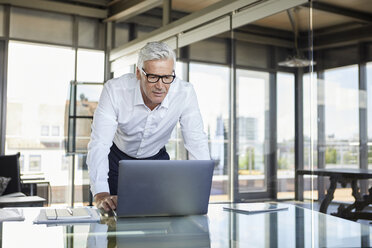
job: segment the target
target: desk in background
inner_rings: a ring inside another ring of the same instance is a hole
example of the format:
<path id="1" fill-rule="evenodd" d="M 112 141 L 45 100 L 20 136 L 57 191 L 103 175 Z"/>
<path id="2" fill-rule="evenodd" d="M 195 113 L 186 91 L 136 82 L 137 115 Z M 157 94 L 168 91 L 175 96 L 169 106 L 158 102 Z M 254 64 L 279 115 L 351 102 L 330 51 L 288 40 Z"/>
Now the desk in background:
<path id="1" fill-rule="evenodd" d="M 101 223 L 82 224 L 57 226 L 37 225 L 32 224 L 41 208 L 25 208 L 24 213 L 26 218 L 25 222 L 4 222 L 1 229 L 2 247 L 15 247 L 20 248 L 33 246 L 41 248 L 46 247 L 60 247 L 73 248 L 86 247 L 90 248 L 119 247 L 140 248 L 169 247 L 210 247 L 214 248 L 235 247 L 283 247 L 287 248 L 298 247 L 371 247 L 372 228 L 366 225 L 291 205 L 279 204 L 283 206 L 288 206 L 288 210 L 268 213 L 253 214 L 249 215 L 224 211 L 223 206 L 229 207 L 231 204 L 210 204 L 208 215 L 202 216 L 139 218 L 127 218 L 116 221 L 114 217 L 106 217 L 101 219 Z"/>
<path id="2" fill-rule="evenodd" d="M 44 173 L 34 173 L 30 174 L 21 174 L 21 186 L 22 192 L 30 196 L 37 196 L 37 195 L 41 196 L 46 199 L 48 204 L 49 204 L 50 194 L 50 182 L 46 180 L 45 179 Z M 46 188 L 45 193 L 41 192 L 42 193 L 38 193 L 38 186 L 43 184 Z"/>
<path id="3" fill-rule="evenodd" d="M 322 201 L 319 211 L 323 213 L 327 213 L 327 209 L 334 197 L 334 193 L 337 187 L 337 183 L 339 183 L 344 187 L 350 182 L 352 190 L 352 195 L 355 199 L 354 203 L 346 207 L 345 205 L 341 204 L 338 209 L 338 213 L 333 213 L 333 215 L 344 218 L 353 220 L 362 219 L 367 219 L 372 220 L 372 213 L 362 211 L 370 204 L 372 204 L 372 186 L 369 190 L 369 194 L 362 197 L 360 194 L 358 184 L 358 180 L 371 179 L 372 177 L 372 170 L 362 169 L 336 169 L 327 168 L 325 169 L 303 170 L 297 170 L 297 174 L 302 176 L 307 174 L 309 175 L 326 176 L 330 178 L 330 185 L 326 195 Z"/>
<path id="4" fill-rule="evenodd" d="M 38 196 L 15 196 L 11 197 L 4 196 L 0 197 L 0 208 L 11 207 L 42 207 L 46 201 L 45 199 Z"/>

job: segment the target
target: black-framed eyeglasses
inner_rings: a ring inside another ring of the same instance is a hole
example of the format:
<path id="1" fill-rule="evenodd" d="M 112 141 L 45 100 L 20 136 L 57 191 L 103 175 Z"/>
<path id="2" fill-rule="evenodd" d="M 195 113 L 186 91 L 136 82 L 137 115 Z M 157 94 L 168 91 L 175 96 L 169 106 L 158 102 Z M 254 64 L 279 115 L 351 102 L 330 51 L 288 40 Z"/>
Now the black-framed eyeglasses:
<path id="1" fill-rule="evenodd" d="M 165 84 L 171 84 L 174 80 L 176 76 L 174 72 L 173 71 L 173 75 L 163 75 L 149 74 L 145 72 L 143 68 L 142 67 L 142 71 L 146 77 L 148 82 L 151 83 L 157 83 L 161 77 L 162 82 Z"/>

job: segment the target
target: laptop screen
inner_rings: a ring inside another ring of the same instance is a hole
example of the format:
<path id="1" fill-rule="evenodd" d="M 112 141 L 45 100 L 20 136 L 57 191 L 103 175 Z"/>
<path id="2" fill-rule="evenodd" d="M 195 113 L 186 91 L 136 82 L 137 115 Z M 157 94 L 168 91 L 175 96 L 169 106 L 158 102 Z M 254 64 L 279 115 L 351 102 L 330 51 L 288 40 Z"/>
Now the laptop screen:
<path id="1" fill-rule="evenodd" d="M 186 215 L 207 214 L 214 165 L 214 161 L 209 160 L 123 160 L 119 162 L 118 195 L 118 203 L 116 212 L 119 217 L 152 216 L 167 216 Z"/>

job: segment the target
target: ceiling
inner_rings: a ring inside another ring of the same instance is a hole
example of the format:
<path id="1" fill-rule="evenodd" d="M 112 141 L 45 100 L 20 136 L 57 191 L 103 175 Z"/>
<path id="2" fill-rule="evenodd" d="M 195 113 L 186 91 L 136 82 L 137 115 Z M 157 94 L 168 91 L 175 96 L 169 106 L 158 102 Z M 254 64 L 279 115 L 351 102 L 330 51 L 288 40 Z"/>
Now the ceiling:
<path id="1" fill-rule="evenodd" d="M 254 22 L 247 26 L 239 28 L 238 32 L 249 32 L 256 35 L 263 35 L 270 36 L 273 34 L 278 38 L 293 39 L 293 32 L 298 31 L 299 37 L 306 38 L 309 34 L 309 29 L 313 31 L 315 43 L 319 42 L 318 47 L 328 47 L 331 43 L 338 44 L 344 44 L 348 42 L 357 42 L 372 41 L 372 0 L 315 0 L 290 10 L 275 14 Z M 0 0 L 0 4 L 7 4 L 18 6 L 82 15 L 98 18 L 104 21 L 129 22 L 154 28 L 158 28 L 162 26 L 162 20 L 163 12 L 162 8 L 164 0 Z M 209 6 L 220 2 L 221 0 L 167 0 L 171 2 L 172 14 L 171 12 L 172 21 L 179 19 L 193 12 L 199 11 Z"/>

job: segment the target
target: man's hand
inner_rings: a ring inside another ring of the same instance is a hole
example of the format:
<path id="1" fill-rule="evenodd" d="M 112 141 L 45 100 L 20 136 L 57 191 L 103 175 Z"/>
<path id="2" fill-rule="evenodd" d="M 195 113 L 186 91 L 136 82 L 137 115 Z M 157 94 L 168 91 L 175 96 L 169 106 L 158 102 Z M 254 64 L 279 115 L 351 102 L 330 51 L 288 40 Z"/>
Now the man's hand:
<path id="1" fill-rule="evenodd" d="M 102 193 L 97 193 L 94 197 L 97 208 L 105 210 L 107 212 L 111 210 L 115 210 L 117 205 L 117 196 L 115 195 L 111 195 L 107 192 L 100 192 Z"/>

